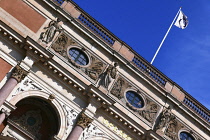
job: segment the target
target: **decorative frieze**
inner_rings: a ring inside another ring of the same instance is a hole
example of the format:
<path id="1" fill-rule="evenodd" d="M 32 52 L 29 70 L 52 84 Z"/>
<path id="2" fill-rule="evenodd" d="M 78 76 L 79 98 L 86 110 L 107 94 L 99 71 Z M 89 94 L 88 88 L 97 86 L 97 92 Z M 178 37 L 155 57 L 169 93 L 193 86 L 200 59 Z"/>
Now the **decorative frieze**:
<path id="1" fill-rule="evenodd" d="M 76 125 L 77 125 L 83 128 L 83 129 L 87 128 L 89 124 L 94 120 L 90 118 L 86 115 L 84 114 L 86 113 L 82 113 L 82 115 L 81 113 L 78 119 Z"/>
<path id="2" fill-rule="evenodd" d="M 104 70 L 107 64 L 106 64 L 99 59 L 95 56 L 92 54 L 78 43 L 75 40 L 63 33 L 64 34 L 59 35 L 56 40 L 52 45 L 51 47 L 52 49 L 63 57 L 70 63 L 75 67 L 79 69 L 85 74 L 93 80 L 96 81 L 102 73 Z M 87 66 L 83 66 L 78 64 L 73 60 L 72 59 L 69 54 L 69 49 L 71 48 L 75 48 L 86 54 L 87 54 L 87 58 L 89 63 L 88 62 Z"/>
<path id="3" fill-rule="evenodd" d="M 119 99 L 122 99 L 124 97 L 124 93 L 127 88 L 131 87 L 129 83 L 123 78 L 121 76 L 119 77 L 118 78 L 114 84 L 114 85 L 110 92 L 112 94 Z"/>
<path id="4" fill-rule="evenodd" d="M 23 80 L 28 73 L 29 72 L 27 72 L 18 65 L 15 66 L 17 67 L 15 67 L 13 72 L 12 73 L 11 77 L 15 79 L 19 82 L 21 82 L 21 80 Z"/>

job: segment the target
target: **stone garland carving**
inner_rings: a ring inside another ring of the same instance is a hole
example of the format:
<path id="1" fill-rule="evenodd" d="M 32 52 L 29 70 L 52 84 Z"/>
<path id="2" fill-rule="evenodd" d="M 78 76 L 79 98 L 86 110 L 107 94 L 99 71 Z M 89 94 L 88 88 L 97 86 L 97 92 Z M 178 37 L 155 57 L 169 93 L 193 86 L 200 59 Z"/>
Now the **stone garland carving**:
<path id="1" fill-rule="evenodd" d="M 18 65 L 15 66 L 17 67 L 15 67 L 13 72 L 12 73 L 11 77 L 17 80 L 18 83 L 22 81 L 20 80 L 23 80 L 28 73 L 29 72 L 27 72 L 24 70 Z"/>
<path id="2" fill-rule="evenodd" d="M 80 126 L 84 129 L 88 127 L 88 125 L 94 120 L 88 117 L 88 116 L 83 113 L 79 116 L 79 117 L 77 121 L 76 125 Z"/>
<path id="3" fill-rule="evenodd" d="M 109 84 L 116 78 L 117 72 L 117 68 L 116 68 L 118 65 L 118 63 L 114 63 L 114 66 L 110 65 L 105 72 L 100 75 L 100 78 L 99 85 L 102 85 L 103 87 L 108 88 Z"/>
<path id="4" fill-rule="evenodd" d="M 32 135 L 36 137 L 37 140 L 41 138 L 41 134 L 39 133 L 41 126 L 42 122 L 41 111 L 39 110 L 33 110 L 29 111 L 24 114 L 20 117 L 19 118 L 15 117 L 15 116 L 10 119 L 15 123 L 20 126 L 28 132 L 32 134 Z"/>
<path id="5" fill-rule="evenodd" d="M 54 20 L 50 21 L 50 24 L 49 22 L 48 27 L 44 27 L 45 30 L 46 28 L 46 31 L 41 33 L 40 38 L 42 41 L 43 42 L 47 43 L 47 44 L 52 41 L 56 33 L 57 32 L 59 31 L 60 32 L 62 31 L 61 26 L 60 27 L 59 22 L 61 21 L 58 17 L 56 21 Z"/>
<path id="6" fill-rule="evenodd" d="M 73 45 L 74 46 L 81 46 L 78 43 L 68 36 L 63 33 L 64 34 L 59 35 L 55 42 L 53 43 L 51 47 L 54 51 L 58 53 L 66 59 L 74 66 L 79 69 L 84 73 L 89 76 L 92 80 L 96 81 L 99 77 L 99 75 L 101 75 L 104 70 L 106 66 L 107 65 L 100 60 L 94 56 L 92 55 L 90 55 L 91 63 L 88 67 L 81 67 L 78 65 L 68 57 L 67 50 L 68 47 Z"/>
<path id="7" fill-rule="evenodd" d="M 84 130 L 79 139 L 80 140 L 94 139 L 94 137 L 106 138 L 107 140 L 110 139 L 111 140 L 111 138 L 102 132 L 98 127 L 91 124 L 92 125 L 90 125 Z"/>
<path id="8" fill-rule="evenodd" d="M 111 123 L 107 120 L 103 118 L 102 119 L 102 123 L 115 133 L 119 136 L 126 140 L 132 140 L 132 138 L 128 135 L 122 130 L 121 130 L 116 126 L 112 123 Z"/>
<path id="9" fill-rule="evenodd" d="M 160 108 L 160 106 L 159 106 L 154 102 L 147 98 L 146 99 L 146 105 L 144 109 L 145 110 L 140 110 L 138 111 L 139 115 L 146 119 L 148 122 L 153 123 L 155 120 L 158 112 Z"/>
<path id="10" fill-rule="evenodd" d="M 119 77 L 114 84 L 113 88 L 112 88 L 110 93 L 112 94 L 119 99 L 122 99 L 124 97 L 124 93 L 127 88 L 131 87 L 129 84 L 124 78 L 120 77 Z"/>

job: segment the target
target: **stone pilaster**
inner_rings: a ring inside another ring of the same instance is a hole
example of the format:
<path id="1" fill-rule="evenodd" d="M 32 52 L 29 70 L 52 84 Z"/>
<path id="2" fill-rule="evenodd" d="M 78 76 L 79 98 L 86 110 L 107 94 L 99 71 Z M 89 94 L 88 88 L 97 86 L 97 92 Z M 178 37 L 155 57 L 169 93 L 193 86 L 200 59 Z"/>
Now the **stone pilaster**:
<path id="1" fill-rule="evenodd" d="M 24 80 L 24 78 L 27 74 L 28 73 L 24 70 L 18 65 L 14 68 L 14 71 L 13 71 L 11 76 L 3 86 L 0 90 L 0 108 L 4 102 L 9 95 L 18 83 L 19 81 L 20 83 L 23 78 Z"/>

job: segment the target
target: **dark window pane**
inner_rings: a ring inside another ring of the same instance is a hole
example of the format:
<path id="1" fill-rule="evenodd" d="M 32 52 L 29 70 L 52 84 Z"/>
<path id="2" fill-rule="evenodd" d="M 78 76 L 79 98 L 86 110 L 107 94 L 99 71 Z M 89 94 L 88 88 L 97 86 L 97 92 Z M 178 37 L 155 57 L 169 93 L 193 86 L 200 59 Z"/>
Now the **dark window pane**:
<path id="1" fill-rule="evenodd" d="M 132 91 L 128 91 L 127 93 L 126 91 L 126 98 L 129 103 L 133 106 L 137 108 L 142 108 L 144 106 L 144 102 L 141 96 L 137 94 L 137 93 Z"/>
<path id="2" fill-rule="evenodd" d="M 181 132 L 180 135 L 180 140 L 195 140 L 189 133 L 185 132 Z"/>
<path id="3" fill-rule="evenodd" d="M 76 48 L 71 48 L 69 51 L 70 56 L 72 60 L 74 60 L 77 64 L 81 65 L 85 65 L 84 66 L 88 64 L 89 62 L 88 58 L 85 53 L 80 50 Z"/>

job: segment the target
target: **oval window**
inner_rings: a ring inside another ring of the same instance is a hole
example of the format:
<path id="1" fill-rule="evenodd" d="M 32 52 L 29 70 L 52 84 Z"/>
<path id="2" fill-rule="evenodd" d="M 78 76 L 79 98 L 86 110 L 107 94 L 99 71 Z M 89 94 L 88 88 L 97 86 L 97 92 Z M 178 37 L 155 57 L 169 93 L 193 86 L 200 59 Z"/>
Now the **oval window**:
<path id="1" fill-rule="evenodd" d="M 181 132 L 180 135 L 180 140 L 195 140 L 193 136 L 190 134 L 186 132 Z"/>
<path id="2" fill-rule="evenodd" d="M 134 107 L 136 108 L 140 108 L 144 107 L 144 101 L 142 97 L 140 95 L 133 91 L 130 91 L 126 92 L 126 98 L 129 103 Z"/>
<path id="3" fill-rule="evenodd" d="M 88 64 L 89 62 L 89 60 L 87 56 L 84 52 L 77 48 L 70 48 L 69 50 L 69 54 L 72 60 L 76 62 L 78 64 L 84 66 Z"/>

